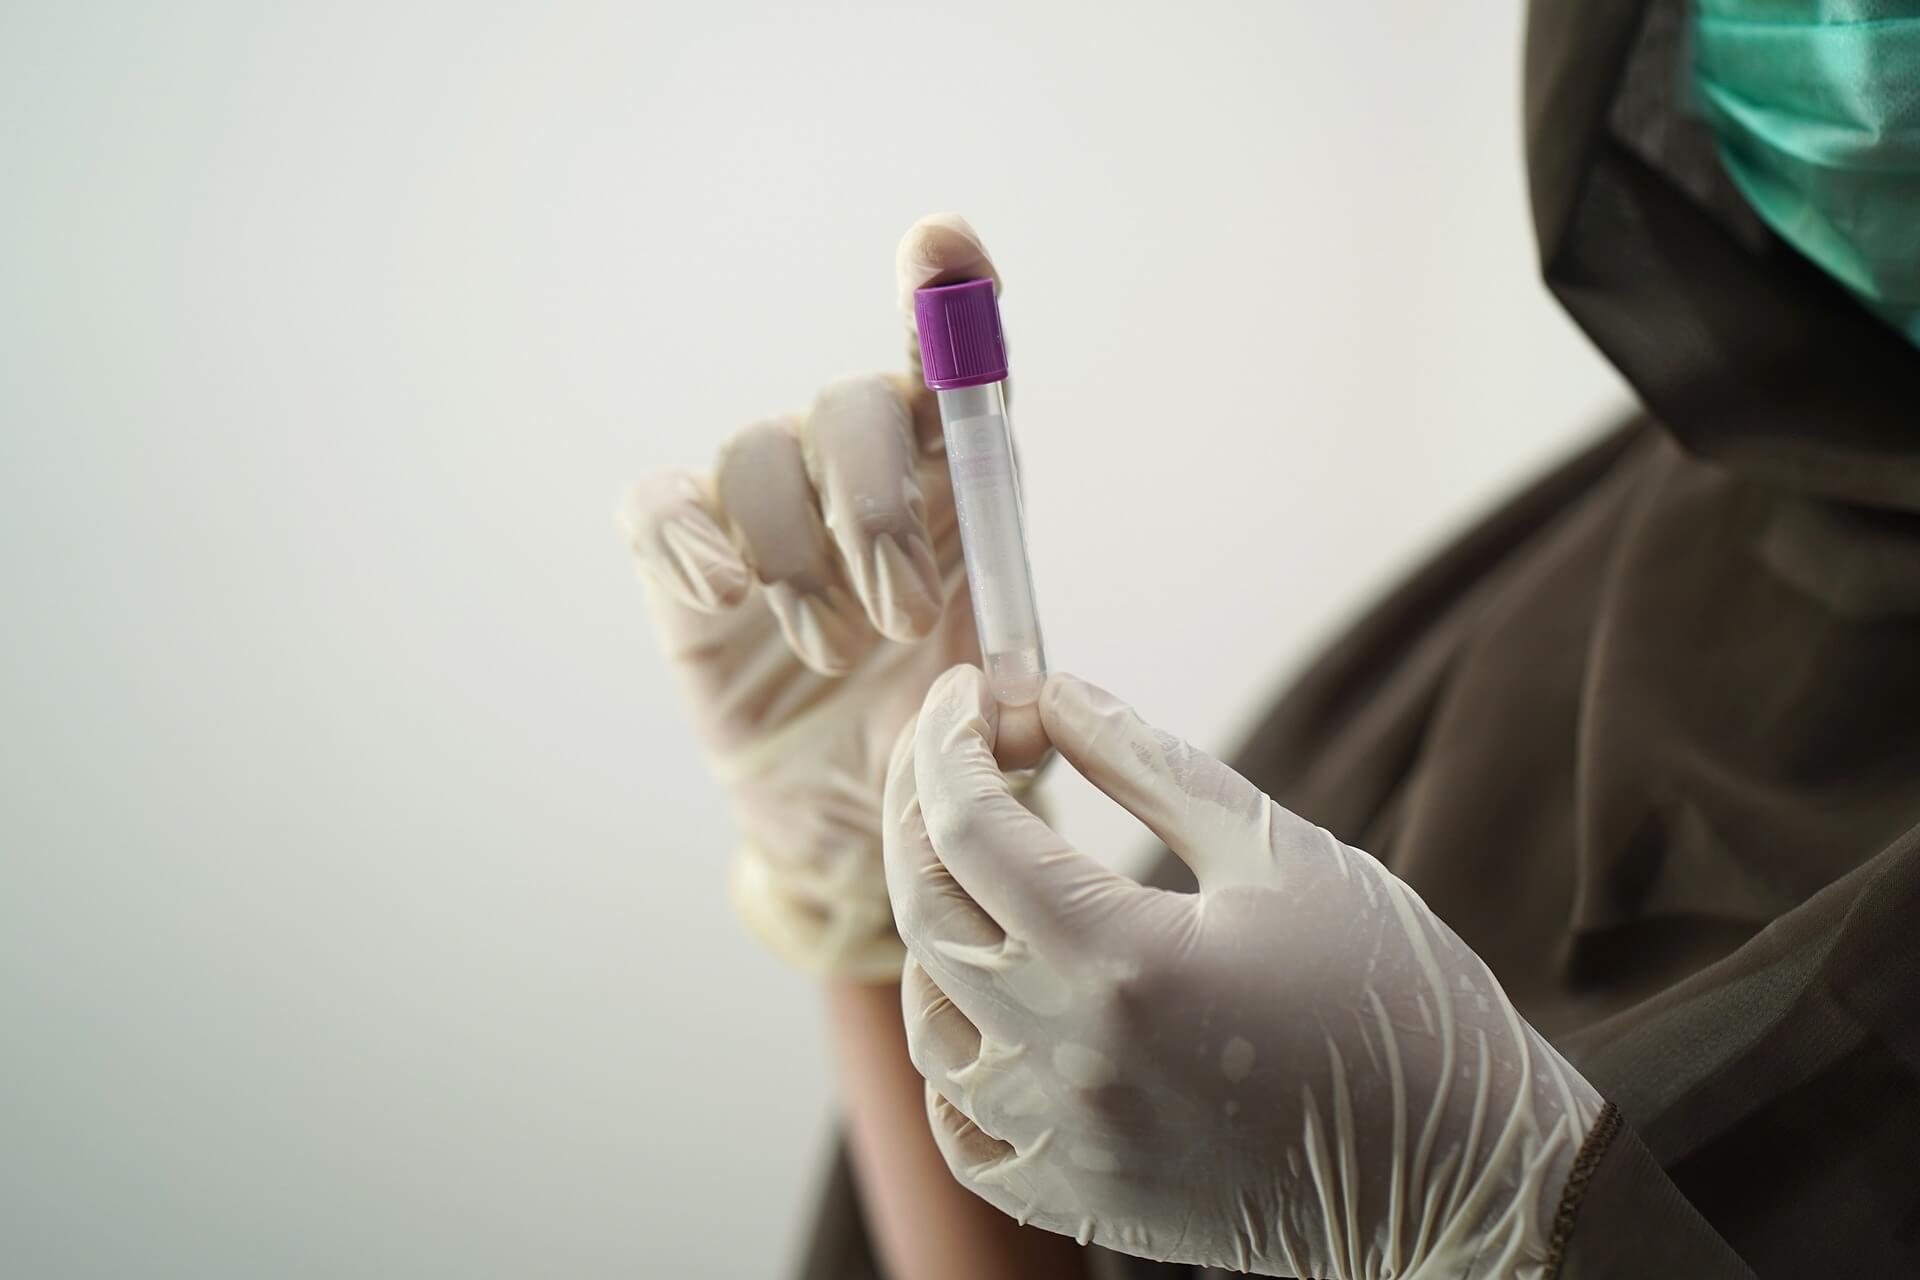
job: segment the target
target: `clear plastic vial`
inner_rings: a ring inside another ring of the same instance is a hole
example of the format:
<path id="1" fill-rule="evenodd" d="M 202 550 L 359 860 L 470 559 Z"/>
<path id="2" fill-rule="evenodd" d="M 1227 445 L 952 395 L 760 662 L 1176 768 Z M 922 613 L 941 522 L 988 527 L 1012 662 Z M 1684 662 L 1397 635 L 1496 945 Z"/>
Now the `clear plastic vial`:
<path id="1" fill-rule="evenodd" d="M 926 382 L 937 394 L 976 627 L 989 687 L 1000 704 L 1019 707 L 1038 700 L 1046 670 L 1004 388 L 1008 370 L 992 280 L 977 280 L 918 290 L 915 299 L 916 321 Z"/>

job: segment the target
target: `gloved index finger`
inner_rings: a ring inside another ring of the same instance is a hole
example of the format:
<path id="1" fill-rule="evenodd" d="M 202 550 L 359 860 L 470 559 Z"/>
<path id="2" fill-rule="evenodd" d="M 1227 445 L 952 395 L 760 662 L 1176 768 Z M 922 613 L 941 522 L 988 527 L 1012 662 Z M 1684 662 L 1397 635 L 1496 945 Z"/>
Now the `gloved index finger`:
<path id="1" fill-rule="evenodd" d="M 1007 932 L 1040 954 L 1062 955 L 1091 943 L 1112 920 L 1154 894 L 1073 847 L 1015 798 L 993 755 L 997 709 L 978 667 L 962 666 L 949 670 L 930 687 L 914 734 L 914 769 L 922 815 L 933 850 L 957 884 Z"/>
<path id="2" fill-rule="evenodd" d="M 1003 282 L 977 233 L 963 217 L 954 213 L 938 213 L 921 218 L 904 234 L 896 249 L 897 300 L 907 331 L 907 393 L 913 400 L 917 428 L 930 423 L 937 433 L 937 417 L 932 414 L 932 393 L 926 388 L 914 312 L 914 292 L 922 287 L 983 278 L 994 280 L 997 294 Z"/>
<path id="3" fill-rule="evenodd" d="M 1338 844 L 1331 837 L 1272 802 L 1258 787 L 1224 763 L 1144 721 L 1126 702 L 1072 675 L 1057 671 L 1050 674 L 1037 705 L 1050 742 L 1083 776 L 1143 823 L 1194 871 L 1203 890 L 1234 884 L 1271 884 L 1282 874 L 1278 853 L 1321 854 Z"/>

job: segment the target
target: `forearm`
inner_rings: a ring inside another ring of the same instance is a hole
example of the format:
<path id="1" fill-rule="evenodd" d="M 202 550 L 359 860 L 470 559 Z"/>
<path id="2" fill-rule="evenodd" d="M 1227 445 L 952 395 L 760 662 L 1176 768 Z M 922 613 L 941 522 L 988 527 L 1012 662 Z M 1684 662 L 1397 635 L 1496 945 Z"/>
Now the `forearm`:
<path id="1" fill-rule="evenodd" d="M 898 986 L 829 981 L 826 998 L 853 1167 L 876 1251 L 890 1280 L 945 1280 L 989 1275 L 1017 1280 L 1077 1280 L 1085 1274 L 1082 1251 L 1070 1238 L 1019 1225 L 961 1186 L 949 1171 L 931 1135 L 925 1112 L 925 1084 L 908 1060 Z"/>

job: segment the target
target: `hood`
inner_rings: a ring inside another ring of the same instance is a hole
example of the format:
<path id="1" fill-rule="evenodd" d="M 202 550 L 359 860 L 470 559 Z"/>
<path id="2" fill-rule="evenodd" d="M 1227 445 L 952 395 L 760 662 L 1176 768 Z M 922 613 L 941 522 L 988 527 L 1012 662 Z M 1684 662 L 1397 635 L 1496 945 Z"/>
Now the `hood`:
<path id="1" fill-rule="evenodd" d="M 1525 123 L 1530 192 L 1543 276 L 1552 293 L 1637 391 L 1645 405 L 1686 450 L 1770 485 L 1878 507 L 1920 511 L 1920 350 L 1862 308 L 1841 287 L 1762 226 L 1720 168 L 1711 132 L 1692 108 L 1688 0 L 1531 0 L 1525 50 Z"/>

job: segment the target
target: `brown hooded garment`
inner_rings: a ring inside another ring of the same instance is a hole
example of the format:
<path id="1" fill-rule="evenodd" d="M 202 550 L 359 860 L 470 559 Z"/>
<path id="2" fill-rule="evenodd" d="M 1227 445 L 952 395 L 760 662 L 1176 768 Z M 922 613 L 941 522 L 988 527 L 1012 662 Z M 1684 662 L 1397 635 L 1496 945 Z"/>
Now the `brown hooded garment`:
<path id="1" fill-rule="evenodd" d="M 1280 699 L 1235 763 L 1280 802 L 1384 860 L 1488 962 L 1520 1009 L 1610 1101 L 1609 1123 L 1588 1142 L 1554 1228 L 1560 1280 L 1660 1277 L 1920 1277 L 1920 353 L 1760 226 L 1724 179 L 1704 126 L 1686 110 L 1685 0 L 1534 0 L 1526 45 L 1526 144 L 1540 257 L 1549 287 L 1637 391 L 1646 411 L 1529 487 L 1441 552 L 1358 621 Z M 876 1275 L 841 1161 L 804 1274 L 822 1279 Z M 1195 1272 L 1088 1250 L 1095 1275 L 1166 1278 Z"/>

